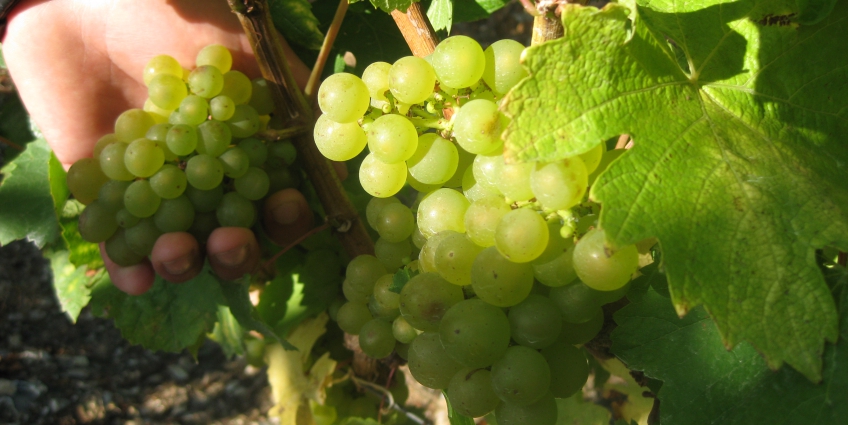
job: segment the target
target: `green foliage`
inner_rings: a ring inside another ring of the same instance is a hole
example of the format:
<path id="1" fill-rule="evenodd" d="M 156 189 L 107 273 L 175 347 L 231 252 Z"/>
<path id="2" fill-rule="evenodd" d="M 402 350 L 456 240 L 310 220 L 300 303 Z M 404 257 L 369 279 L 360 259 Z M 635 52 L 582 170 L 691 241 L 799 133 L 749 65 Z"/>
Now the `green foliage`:
<path id="1" fill-rule="evenodd" d="M 465 22 L 474 21 L 487 18 L 494 12 L 500 9 L 510 2 L 508 0 L 453 0 L 453 22 Z"/>
<path id="2" fill-rule="evenodd" d="M 319 50 L 323 42 L 324 35 L 319 28 L 319 22 L 313 13 L 310 3 L 306 0 L 269 0 L 268 2 L 275 27 L 280 31 L 287 40 L 295 44 L 311 50 Z"/>
<path id="3" fill-rule="evenodd" d="M 212 331 L 207 337 L 220 345 L 226 357 L 230 358 L 237 355 L 244 355 L 246 347 L 244 341 L 245 331 L 231 312 L 229 307 L 222 305 L 218 307 L 217 320 Z"/>
<path id="4" fill-rule="evenodd" d="M 390 13 L 395 10 L 398 10 L 405 13 L 411 4 L 412 4 L 419 0 L 370 0 L 370 3 L 376 8 L 378 8 L 387 13 Z"/>
<path id="5" fill-rule="evenodd" d="M 591 197 L 603 203 L 600 223 L 613 243 L 628 244 L 656 235 L 661 244 L 673 302 L 680 315 L 703 303 L 719 327 L 724 345 L 730 347 L 747 340 L 765 354 L 771 368 L 788 362 L 813 381 L 821 379 L 821 354 L 825 342 L 837 338 L 836 306 L 813 259 L 813 250 L 828 244 L 848 250 L 848 169 L 837 165 L 848 163 L 848 125 L 848 86 L 843 85 L 848 58 L 843 53 L 848 47 L 848 3 L 839 3 L 825 20 L 814 26 L 796 25 L 786 13 L 797 13 L 796 3 L 747 0 L 727 4 L 712 0 L 687 2 L 639 1 L 635 12 L 613 3 L 601 11 L 570 5 L 563 10 L 564 38 L 528 50 L 525 60 L 532 75 L 507 97 L 506 113 L 513 119 L 505 134 L 507 158 L 511 160 L 552 160 L 581 153 L 617 134 L 631 134 L 636 146 L 611 165 L 594 186 Z"/>
<path id="6" fill-rule="evenodd" d="M 225 281 L 219 278 L 214 273 L 210 273 L 220 284 L 221 292 L 226 300 L 229 311 L 232 315 L 237 320 L 240 327 L 246 330 L 254 330 L 262 334 L 266 339 L 281 344 L 286 350 L 295 350 L 296 348 L 283 339 L 278 336 L 271 327 L 259 319 L 254 307 L 251 302 L 249 295 L 249 283 L 245 283 Z"/>
<path id="7" fill-rule="evenodd" d="M 557 399 L 558 416 L 557 423 L 559 425 L 575 424 L 584 425 L 606 425 L 610 423 L 610 411 L 599 405 L 583 400 L 583 395 L 581 391 L 566 399 Z M 602 385 L 597 385 L 596 388 L 602 388 Z"/>
<path id="8" fill-rule="evenodd" d="M 759 353 L 746 342 L 729 351 L 722 347 L 719 331 L 702 307 L 695 308 L 684 318 L 678 318 L 668 299 L 650 288 L 644 295 L 616 313 L 615 320 L 619 325 L 612 335 L 613 344 L 612 351 L 631 368 L 644 371 L 647 376 L 662 380 L 664 385 L 656 392 L 660 402 L 661 423 L 718 424 L 726 425 L 762 423 L 835 425 L 843 423 L 848 411 L 848 406 L 838 401 L 848 397 L 848 341 L 848 290 L 838 295 L 840 310 L 840 334 L 838 344 L 827 344 L 824 357 L 823 383 L 812 383 L 805 376 L 790 368 L 772 371 Z"/>
<path id="9" fill-rule="evenodd" d="M 67 313 L 74 324 L 81 311 L 89 302 L 91 298 L 91 287 L 104 276 L 105 271 L 101 270 L 92 276 L 88 275 L 89 268 L 85 266 L 77 266 L 70 260 L 71 252 L 66 250 L 62 250 L 45 254 L 50 261 L 51 269 L 53 273 L 53 282 L 56 295 L 63 312 Z"/>
<path id="10" fill-rule="evenodd" d="M 428 8 L 426 13 L 434 29 L 437 31 L 444 29 L 449 33 L 450 32 L 453 20 L 453 0 L 433 0 Z"/>
<path id="11" fill-rule="evenodd" d="M 473 425 L 474 421 L 472 418 L 465 416 L 455 410 L 452 406 L 450 400 L 449 400 L 445 391 L 442 391 L 443 396 L 447 406 L 447 412 L 450 425 Z"/>
<path id="12" fill-rule="evenodd" d="M 409 268 L 405 267 L 394 274 L 392 284 L 390 285 L 389 290 L 399 295 L 406 283 L 408 283 L 410 279 L 419 273 L 418 271 L 412 270 Z"/>

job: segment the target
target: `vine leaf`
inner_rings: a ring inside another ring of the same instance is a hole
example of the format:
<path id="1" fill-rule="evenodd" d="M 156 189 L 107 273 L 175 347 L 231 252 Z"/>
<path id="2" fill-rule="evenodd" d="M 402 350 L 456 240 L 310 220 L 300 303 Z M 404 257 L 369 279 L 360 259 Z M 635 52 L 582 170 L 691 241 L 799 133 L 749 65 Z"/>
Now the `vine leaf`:
<path id="1" fill-rule="evenodd" d="M 563 14 L 565 38 L 528 49 L 524 60 L 531 74 L 508 95 L 505 113 L 513 119 L 505 134 L 505 154 L 509 160 L 553 160 L 585 152 L 604 140 L 622 133 L 631 134 L 636 146 L 611 164 L 592 189 L 590 197 L 603 203 L 600 221 L 612 243 L 629 244 L 655 235 L 661 243 L 673 304 L 681 315 L 702 303 L 717 324 L 727 348 L 746 340 L 763 353 L 772 369 L 787 362 L 813 381 L 820 381 L 823 344 L 838 336 L 835 303 L 814 260 L 814 249 L 829 245 L 848 250 L 848 83 L 848 37 L 848 2 L 839 2 L 825 20 L 814 26 L 797 25 L 786 12 L 796 3 L 747 0 L 719 4 L 719 0 L 676 2 L 669 0 L 640 0 L 634 13 L 619 4 L 610 4 L 602 10 L 566 5 Z"/>
<path id="2" fill-rule="evenodd" d="M 433 27 L 436 31 L 444 29 L 449 33 L 450 32 L 453 20 L 453 0 L 433 0 L 427 10 L 427 16 Z"/>
<path id="3" fill-rule="evenodd" d="M 510 0 L 453 0 L 453 22 L 468 22 L 488 18 L 494 12 L 502 8 L 510 2 Z"/>
<path id="4" fill-rule="evenodd" d="M 221 279 L 213 273 L 209 274 L 220 283 L 221 292 L 226 300 L 230 312 L 242 328 L 259 332 L 270 342 L 274 342 L 281 345 L 288 350 L 293 350 L 297 349 L 287 341 L 281 338 L 275 333 L 273 329 L 261 320 L 254 316 L 259 316 L 250 300 L 249 291 L 249 276 L 244 279 L 245 283 L 225 281 Z"/>
<path id="5" fill-rule="evenodd" d="M 323 42 L 324 35 L 319 28 L 319 22 L 313 13 L 310 3 L 306 0 L 268 0 L 271 15 L 274 25 L 284 36 L 288 41 L 312 50 L 319 50 Z"/>
<path id="6" fill-rule="evenodd" d="M 678 318 L 667 299 L 651 288 L 639 301 L 635 301 L 618 311 L 614 316 L 618 327 L 612 334 L 612 351 L 633 369 L 644 371 L 646 375 L 664 381 L 656 396 L 660 399 L 660 423 L 684 423 L 710 425 L 745 425 L 754 423 L 842 425 L 848 412 L 848 405 L 839 401 L 848 398 L 848 292 L 843 290 L 840 299 L 840 336 L 838 344 L 827 344 L 824 357 L 823 383 L 814 384 L 792 368 L 771 371 L 761 355 L 750 344 L 742 343 L 729 352 L 720 345 L 721 335 L 702 307 L 694 308 L 685 318 Z"/>
<path id="7" fill-rule="evenodd" d="M 390 13 L 395 10 L 398 10 L 405 13 L 410 6 L 419 0 L 370 0 L 371 4 L 376 8 L 380 9 L 387 13 Z"/>
<path id="8" fill-rule="evenodd" d="M 70 260 L 71 251 L 61 250 L 45 254 L 50 261 L 51 268 L 53 275 L 53 285 L 62 310 L 67 314 L 73 323 L 75 323 L 81 311 L 89 302 L 91 298 L 91 285 L 102 277 L 102 271 L 91 276 L 87 275 L 88 268 L 84 266 L 76 266 Z"/>

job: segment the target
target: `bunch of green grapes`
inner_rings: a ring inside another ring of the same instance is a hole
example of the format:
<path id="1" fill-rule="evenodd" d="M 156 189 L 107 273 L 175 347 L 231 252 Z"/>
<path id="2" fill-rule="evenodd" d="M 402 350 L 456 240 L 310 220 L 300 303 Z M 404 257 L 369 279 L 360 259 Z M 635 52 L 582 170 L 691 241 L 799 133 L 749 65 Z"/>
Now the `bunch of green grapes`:
<path id="1" fill-rule="evenodd" d="M 199 51 L 194 70 L 184 69 L 173 57 L 162 55 L 151 58 L 143 72 L 143 79 L 149 91 L 143 109 L 128 109 L 117 118 L 113 132 L 97 140 L 92 157 L 79 160 L 69 169 L 67 180 L 69 189 L 75 198 L 86 206 L 79 219 L 79 232 L 85 240 L 96 243 L 105 242 L 106 252 L 115 263 L 126 266 L 138 263 L 151 253 L 155 241 L 162 233 L 188 231 L 203 244 L 215 227 L 251 227 L 257 219 L 256 203 L 272 191 L 295 186 L 297 177 L 289 167 L 295 159 L 295 149 L 289 141 L 266 142 L 254 136 L 268 125 L 274 102 L 264 79 L 251 80 L 241 72 L 231 69 L 232 55 L 223 45 L 210 45 Z"/>
<path id="2" fill-rule="evenodd" d="M 557 413 L 555 398 L 566 398 L 581 390 L 590 370 L 584 352 L 577 347 L 593 339 L 605 322 L 601 306 L 623 297 L 639 264 L 635 246 L 611 247 L 595 220 L 599 207 L 586 199 L 590 183 L 621 151 L 606 152 L 604 144 L 580 155 L 548 163 L 504 163 L 502 133 L 508 122 L 497 104 L 527 73 L 519 64 L 523 46 L 511 40 L 498 41 L 485 50 L 469 37 L 457 36 L 444 40 L 428 58 L 405 57 L 392 64 L 378 62 L 367 67 L 361 78 L 349 74 L 334 74 L 319 89 L 319 105 L 324 113 L 315 127 L 315 141 L 328 159 L 347 160 L 369 148 L 360 170 L 360 184 L 374 197 L 368 204 L 365 218 L 378 235 L 374 255 L 357 256 L 348 264 L 343 289 L 346 300 L 334 317 L 346 333 L 358 335 L 362 351 L 377 359 L 396 353 L 408 361 L 413 377 L 427 387 L 445 390 L 452 406 L 463 415 L 478 417 L 494 411 L 499 424 L 555 424 Z M 394 196 L 407 184 L 420 193 L 411 208 Z M 401 268 L 415 275 L 398 289 L 393 277 Z"/>

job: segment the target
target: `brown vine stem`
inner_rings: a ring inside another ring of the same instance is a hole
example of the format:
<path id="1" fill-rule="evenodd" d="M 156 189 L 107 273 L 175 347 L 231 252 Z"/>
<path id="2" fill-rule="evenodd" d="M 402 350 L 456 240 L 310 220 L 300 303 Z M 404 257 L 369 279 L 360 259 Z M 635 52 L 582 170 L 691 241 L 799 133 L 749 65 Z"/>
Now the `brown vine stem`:
<path id="1" fill-rule="evenodd" d="M 551 2 L 537 2 L 537 9 L 539 13 L 534 18 L 534 22 L 531 40 L 531 45 L 537 45 L 550 40 L 561 38 L 564 34 L 564 30 L 560 18 L 554 14 L 550 7 L 555 7 L 557 3 Z"/>
<path id="2" fill-rule="evenodd" d="M 312 69 L 308 82 L 304 91 L 309 100 L 314 103 L 317 95 L 317 88 L 323 70 L 330 53 L 331 48 L 338 34 L 347 11 L 348 7 L 348 0 L 340 0 L 332 22 L 326 33 L 317 59 Z"/>
<path id="3" fill-rule="evenodd" d="M 433 28 L 426 15 L 421 8 L 420 4 L 416 2 L 410 5 L 406 13 L 394 10 L 391 14 L 414 56 L 421 57 L 425 57 L 432 53 L 439 41 Z"/>
<path id="4" fill-rule="evenodd" d="M 289 125 L 296 126 L 307 125 L 310 129 L 314 124 L 314 113 L 294 79 L 281 44 L 282 36 L 274 29 L 266 0 L 227 0 L 231 8 L 238 17 L 252 46 L 261 71 L 271 88 L 277 110 L 289 112 Z M 316 148 L 311 130 L 292 138 L 302 165 L 323 207 L 327 222 L 334 224 L 337 237 L 350 258 L 365 254 L 373 254 L 374 248 L 373 243 L 356 210 L 344 190 L 333 166 Z"/>
<path id="5" fill-rule="evenodd" d="M 299 136 L 311 131 L 308 127 L 304 125 L 294 126 L 279 130 L 275 129 L 268 129 L 256 133 L 254 137 L 267 141 L 275 141 Z"/>

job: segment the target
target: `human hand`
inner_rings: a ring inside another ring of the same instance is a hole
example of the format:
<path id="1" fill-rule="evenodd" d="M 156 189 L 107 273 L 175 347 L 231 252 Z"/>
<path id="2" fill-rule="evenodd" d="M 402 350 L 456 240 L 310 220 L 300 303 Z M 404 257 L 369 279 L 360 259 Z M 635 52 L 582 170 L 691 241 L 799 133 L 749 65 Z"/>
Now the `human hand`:
<path id="1" fill-rule="evenodd" d="M 25 106 L 66 169 L 78 159 L 89 157 L 97 140 L 103 135 L 112 132 L 115 120 L 122 111 L 143 105 L 148 92 L 142 80 L 142 71 L 148 60 L 157 54 L 170 54 L 186 68 L 193 67 L 197 52 L 206 45 L 217 43 L 226 46 L 233 54 L 233 67 L 253 78 L 260 76 L 251 48 L 236 17 L 223 1 L 163 0 L 25 0 L 16 6 L 10 17 L 2 49 L 10 72 Z M 196 276 L 203 266 L 203 255 L 196 239 L 187 233 L 168 233 L 158 239 L 148 262 L 123 268 L 110 260 L 100 247 L 106 266 L 115 286 L 132 295 L 144 293 L 153 285 L 154 271 L 170 282 L 184 282 Z M 260 259 L 259 245 L 249 228 L 217 228 L 209 238 L 205 251 L 214 271 L 223 279 L 234 279 L 254 270 Z M 265 202 L 263 221 L 276 243 L 283 244 L 292 241 L 312 227 L 313 216 L 303 196 L 295 190 L 290 189 L 271 195 Z M 285 45 L 296 79 L 303 85 L 308 77 L 308 70 Z"/>

